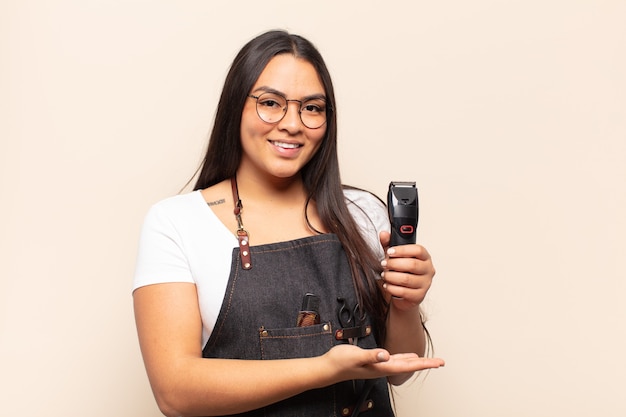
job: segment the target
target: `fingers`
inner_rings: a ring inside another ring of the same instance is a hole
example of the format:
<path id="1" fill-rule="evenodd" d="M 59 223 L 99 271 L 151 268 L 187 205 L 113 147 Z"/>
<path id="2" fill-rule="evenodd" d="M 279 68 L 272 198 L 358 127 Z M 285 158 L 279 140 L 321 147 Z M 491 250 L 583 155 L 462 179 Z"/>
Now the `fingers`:
<path id="1" fill-rule="evenodd" d="M 432 283 L 435 271 L 430 255 L 426 249 L 419 245 L 404 245 L 387 249 L 387 258 L 380 263 L 383 267 L 382 277 L 384 281 L 383 288 L 392 296 L 397 299 L 400 298 L 405 301 L 404 306 L 408 307 L 420 304 L 423 300 Z"/>
<path id="2" fill-rule="evenodd" d="M 387 249 L 386 254 L 391 258 L 414 258 L 422 260 L 427 260 L 431 258 L 429 253 L 426 248 L 418 244 L 411 244 L 405 245 L 395 246 Z"/>
<path id="3" fill-rule="evenodd" d="M 394 259 L 388 258 L 381 262 L 381 264 L 385 271 L 394 271 L 414 275 L 434 275 L 434 268 L 430 260 L 425 261 L 413 258 L 398 258 Z"/>
<path id="4" fill-rule="evenodd" d="M 424 299 L 431 284 L 416 288 L 407 287 L 386 282 L 383 283 L 383 287 L 389 295 L 393 297 L 394 305 L 399 306 L 397 301 L 402 300 L 404 301 L 403 306 L 407 307 L 417 307 Z"/>
<path id="5" fill-rule="evenodd" d="M 445 366 L 445 362 L 439 358 L 426 358 L 420 357 L 416 354 L 412 353 L 403 353 L 391 355 L 387 353 L 386 356 L 386 360 L 375 362 L 364 367 L 368 370 L 387 377 L 397 375 L 408 374 L 426 369 L 432 369 Z M 384 354 L 379 351 L 376 355 L 377 360 L 382 358 Z"/>
<path id="6" fill-rule="evenodd" d="M 444 360 L 437 358 L 423 358 L 414 353 L 407 353 L 391 354 L 386 350 L 381 348 L 369 349 L 363 349 L 359 347 L 351 345 L 339 345 L 332 348 L 325 356 L 330 360 L 331 368 L 337 372 L 338 380 L 365 379 L 400 376 L 427 369 L 439 368 L 445 365 Z"/>

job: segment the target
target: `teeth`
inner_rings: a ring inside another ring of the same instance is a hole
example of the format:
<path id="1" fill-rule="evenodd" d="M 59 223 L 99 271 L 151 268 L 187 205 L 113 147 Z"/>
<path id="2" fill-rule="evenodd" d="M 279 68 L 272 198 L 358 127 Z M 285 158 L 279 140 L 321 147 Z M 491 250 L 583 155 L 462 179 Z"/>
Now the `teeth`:
<path id="1" fill-rule="evenodd" d="M 279 147 L 289 149 L 294 149 L 300 147 L 300 145 L 299 144 L 291 143 L 285 143 L 276 141 L 272 141 L 272 144 Z"/>

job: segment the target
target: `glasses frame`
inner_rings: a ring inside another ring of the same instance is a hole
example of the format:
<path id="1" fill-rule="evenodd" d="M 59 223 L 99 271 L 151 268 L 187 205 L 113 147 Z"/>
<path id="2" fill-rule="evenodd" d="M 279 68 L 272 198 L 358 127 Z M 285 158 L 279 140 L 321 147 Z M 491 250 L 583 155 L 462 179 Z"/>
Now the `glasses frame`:
<path id="1" fill-rule="evenodd" d="M 254 99 L 256 100 L 255 109 L 257 114 L 260 119 L 264 122 L 270 124 L 276 124 L 283 120 L 286 114 L 287 114 L 289 102 L 295 102 L 299 103 L 299 107 L 298 112 L 300 120 L 303 125 L 309 129 L 318 129 L 325 125 L 328 120 L 329 112 L 332 112 L 332 108 L 326 100 L 325 98 L 321 98 L 326 104 L 325 115 L 325 119 L 323 123 L 316 127 L 310 127 L 303 121 L 302 116 L 302 108 L 305 101 L 296 99 L 287 99 L 284 95 L 274 92 L 263 92 L 257 96 L 252 94 L 248 94 L 247 97 Z M 276 95 L 282 97 L 286 101 L 286 105 L 283 109 L 283 113 L 281 117 L 277 120 L 273 122 L 266 121 L 259 112 L 259 98 L 265 94 L 271 94 Z"/>

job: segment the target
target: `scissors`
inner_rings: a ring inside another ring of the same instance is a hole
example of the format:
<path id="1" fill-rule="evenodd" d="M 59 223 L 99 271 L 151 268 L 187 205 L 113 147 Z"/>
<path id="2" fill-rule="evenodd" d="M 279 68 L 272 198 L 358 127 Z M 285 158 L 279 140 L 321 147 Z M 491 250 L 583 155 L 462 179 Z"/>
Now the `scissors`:
<path id="1" fill-rule="evenodd" d="M 357 346 L 358 344 L 358 329 L 362 324 L 362 318 L 360 314 L 360 307 L 358 303 L 351 309 L 350 309 L 345 299 L 339 296 L 336 301 L 342 303 L 337 312 L 337 316 L 339 323 L 342 327 L 341 331 L 343 336 L 348 332 L 356 330 L 354 337 L 348 337 L 347 339 L 350 344 Z M 356 381 L 352 379 L 353 391 L 357 393 Z"/>
<path id="2" fill-rule="evenodd" d="M 337 301 L 343 304 L 338 308 L 337 316 L 338 320 L 343 329 L 353 328 L 361 326 L 362 322 L 362 319 L 360 315 L 360 307 L 358 302 L 353 309 L 350 309 L 345 299 L 341 297 L 337 297 Z M 348 339 L 349 343 L 353 345 L 357 345 L 359 337 L 350 337 Z"/>

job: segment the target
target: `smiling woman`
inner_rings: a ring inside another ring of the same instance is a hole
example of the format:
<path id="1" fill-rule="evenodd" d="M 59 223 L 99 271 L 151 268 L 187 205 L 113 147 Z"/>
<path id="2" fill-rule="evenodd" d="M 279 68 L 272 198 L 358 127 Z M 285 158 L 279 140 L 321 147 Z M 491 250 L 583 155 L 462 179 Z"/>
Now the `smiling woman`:
<path id="1" fill-rule="evenodd" d="M 134 287 L 135 314 L 142 353 L 156 400 L 163 413 L 169 416 L 192 415 L 357 415 L 366 409 L 369 416 L 393 416 L 387 383 L 401 384 L 416 371 L 443 366 L 443 360 L 423 358 L 427 342 L 419 307 L 436 272 L 426 249 L 416 244 L 389 248 L 389 227 L 385 204 L 368 192 L 341 185 L 337 156 L 337 132 L 332 82 L 321 55 L 307 39 L 280 31 L 270 31 L 248 42 L 236 57 L 226 79 L 204 163 L 193 192 L 156 203 L 146 217 L 141 237 Z M 304 310 L 312 310 L 317 320 L 298 320 Z M 340 320 L 341 312 L 349 308 L 353 319 L 348 322 Z"/>
<path id="2" fill-rule="evenodd" d="M 243 149 L 242 157 L 238 169 L 238 177 L 249 176 L 254 177 L 271 176 L 279 178 L 290 178 L 297 174 L 311 159 L 317 151 L 326 132 L 326 114 L 320 116 L 320 108 L 324 109 L 325 95 L 324 88 L 312 64 L 291 54 L 280 54 L 270 60 L 251 90 L 250 98 L 244 104 L 241 126 L 241 145 Z M 313 122 L 313 128 L 306 126 L 305 121 Z M 313 99 L 307 97 L 319 97 L 313 102 L 319 105 L 310 104 Z M 252 95 L 261 93 L 260 100 Z M 299 99 L 286 99 L 287 96 Z M 307 107 L 302 106 L 306 101 Z"/>

